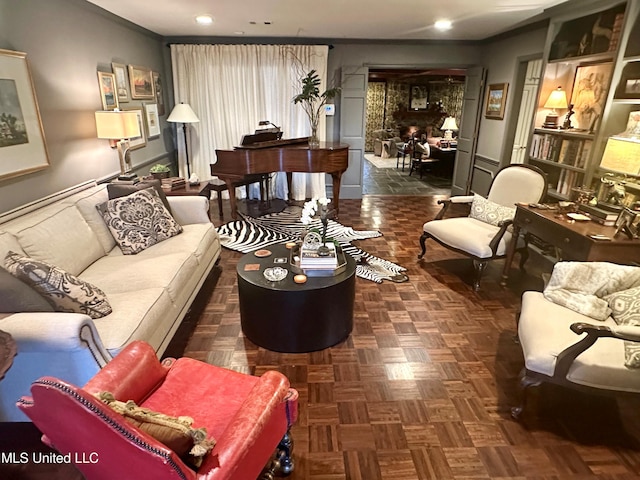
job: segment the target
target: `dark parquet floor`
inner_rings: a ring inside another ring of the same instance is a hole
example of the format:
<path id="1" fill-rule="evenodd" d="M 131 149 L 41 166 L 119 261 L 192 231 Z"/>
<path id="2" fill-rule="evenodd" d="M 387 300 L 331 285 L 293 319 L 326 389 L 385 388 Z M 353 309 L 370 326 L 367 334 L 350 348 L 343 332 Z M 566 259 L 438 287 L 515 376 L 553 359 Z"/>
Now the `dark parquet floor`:
<path id="1" fill-rule="evenodd" d="M 281 354 L 259 348 L 242 336 L 235 269 L 240 254 L 226 250 L 222 252 L 222 274 L 187 345 L 185 355 L 247 373 L 260 374 L 271 368 L 285 373 L 300 394 L 300 418 L 293 431 L 296 468 L 291 479 L 329 480 L 498 479 L 538 480 L 603 478 L 614 479 L 640 478 L 638 403 L 622 404 L 544 387 L 537 392 L 530 413 L 519 423 L 510 418 L 510 407 L 518 403 L 517 376 L 524 363 L 520 347 L 514 340 L 516 315 L 522 290 L 542 288 L 538 273 L 548 267 L 531 258 L 527 276 L 515 269 L 508 287 L 500 287 L 501 260 L 487 268 L 480 293 L 471 289 L 472 262 L 431 242 L 424 260 L 417 261 L 418 238 L 423 222 L 437 213 L 436 197 L 365 196 L 363 200 L 341 200 L 340 222 L 358 229 L 379 229 L 385 236 L 360 242 L 364 250 L 407 267 L 410 282 L 377 284 L 357 278 L 353 334 L 343 343 L 322 351 L 306 354 Z"/>

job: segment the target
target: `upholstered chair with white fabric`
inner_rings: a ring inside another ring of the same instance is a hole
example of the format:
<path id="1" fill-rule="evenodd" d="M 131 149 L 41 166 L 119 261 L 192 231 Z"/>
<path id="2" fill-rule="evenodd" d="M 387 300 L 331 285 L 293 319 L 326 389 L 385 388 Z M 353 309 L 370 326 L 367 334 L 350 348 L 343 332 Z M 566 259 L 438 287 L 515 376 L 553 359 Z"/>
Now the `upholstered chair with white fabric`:
<path id="1" fill-rule="evenodd" d="M 468 256 L 472 258 L 476 272 L 473 289 L 478 290 L 482 274 L 489 260 L 505 257 L 512 236 L 509 227 L 513 221 L 516 203 L 539 203 L 546 194 L 547 182 L 545 174 L 538 167 L 522 164 L 513 164 L 501 169 L 493 179 L 487 199 L 479 195 L 457 196 L 437 201 L 444 206 L 434 219 L 424 224 L 420 242 L 422 250 L 417 258 L 422 259 L 426 252 L 425 239 L 432 238 L 445 247 Z M 465 217 L 443 218 L 451 204 L 471 204 L 470 216 Z M 522 254 L 521 269 L 527 257 L 527 248 L 523 241 L 518 247 Z"/>

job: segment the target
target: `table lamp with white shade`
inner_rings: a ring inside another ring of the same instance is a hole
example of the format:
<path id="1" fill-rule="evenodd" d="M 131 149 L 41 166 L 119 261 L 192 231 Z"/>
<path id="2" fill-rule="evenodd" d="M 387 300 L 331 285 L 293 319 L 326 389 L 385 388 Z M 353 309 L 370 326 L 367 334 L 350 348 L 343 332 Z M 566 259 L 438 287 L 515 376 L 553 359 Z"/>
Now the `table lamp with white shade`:
<path id="1" fill-rule="evenodd" d="M 95 112 L 96 125 L 98 138 L 107 139 L 115 141 L 113 146 L 117 147 L 119 157 L 121 173 L 117 180 L 135 181 L 137 177 L 136 173 L 131 172 L 131 166 L 127 154 L 130 148 L 129 139 L 141 136 L 140 126 L 137 113 L 134 111 L 115 111 L 99 111 Z"/>
<path id="2" fill-rule="evenodd" d="M 557 128 L 558 116 L 557 109 L 567 109 L 568 105 L 566 93 L 559 85 L 558 88 L 552 91 L 543 107 L 552 110 L 545 118 L 545 121 L 542 127 L 549 128 Z"/>
<path id="3" fill-rule="evenodd" d="M 444 130 L 444 140 L 453 140 L 453 130 L 457 131 L 458 128 L 455 117 L 450 116 L 445 118 L 442 126 L 442 130 Z"/>
<path id="4" fill-rule="evenodd" d="M 183 129 L 185 148 L 185 157 L 187 169 L 187 177 L 191 177 L 190 166 L 188 152 L 188 145 L 187 126 L 191 123 L 198 123 L 199 119 L 189 104 L 183 103 L 175 105 L 175 106 L 167 119 L 168 122 L 177 123 L 183 123 Z"/>

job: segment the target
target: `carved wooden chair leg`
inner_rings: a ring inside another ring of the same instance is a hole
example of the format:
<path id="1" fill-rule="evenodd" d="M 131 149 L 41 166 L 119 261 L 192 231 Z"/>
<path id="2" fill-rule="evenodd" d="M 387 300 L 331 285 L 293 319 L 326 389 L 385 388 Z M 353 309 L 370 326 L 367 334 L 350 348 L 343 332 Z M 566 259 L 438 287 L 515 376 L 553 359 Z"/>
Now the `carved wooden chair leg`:
<path id="1" fill-rule="evenodd" d="M 484 261 L 474 260 L 474 266 L 476 274 L 474 280 L 473 287 L 475 291 L 478 291 L 480 287 L 480 283 L 482 275 L 488 263 L 488 261 Z"/>
<path id="2" fill-rule="evenodd" d="M 524 237 L 524 246 L 520 249 L 519 250 L 520 256 L 519 269 L 523 272 L 525 272 L 525 263 L 528 261 L 529 257 L 529 234 L 525 234 Z"/>
<path id="3" fill-rule="evenodd" d="M 518 420 L 524 411 L 527 405 L 527 392 L 530 387 L 535 387 L 539 386 L 542 382 L 540 380 L 534 379 L 526 375 L 526 369 L 523 368 L 520 374 L 520 379 L 519 383 L 521 390 L 521 401 L 520 405 L 516 407 L 512 407 L 511 411 L 511 415 L 514 419 Z"/>
<path id="4" fill-rule="evenodd" d="M 293 441 L 289 431 L 288 430 L 277 447 L 276 452 L 270 463 L 261 474 L 260 480 L 273 480 L 277 476 L 288 476 L 294 471 L 294 462 L 292 458 Z"/>
<path id="5" fill-rule="evenodd" d="M 419 241 L 420 243 L 421 248 L 421 252 L 418 256 L 418 259 L 422 259 L 425 254 L 426 250 L 426 246 L 425 243 L 427 238 L 427 234 L 425 233 L 423 233 L 420 237 Z"/>

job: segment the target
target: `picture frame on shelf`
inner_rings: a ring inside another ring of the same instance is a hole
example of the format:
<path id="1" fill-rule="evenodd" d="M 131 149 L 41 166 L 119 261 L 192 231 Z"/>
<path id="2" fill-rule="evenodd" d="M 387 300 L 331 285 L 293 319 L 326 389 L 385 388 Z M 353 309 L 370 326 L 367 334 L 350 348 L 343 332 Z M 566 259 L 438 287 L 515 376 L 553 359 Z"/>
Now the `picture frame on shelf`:
<path id="1" fill-rule="evenodd" d="M 573 106 L 574 115 L 573 117 L 574 131 L 586 131 L 592 134 L 596 129 L 597 123 L 601 120 L 607 96 L 607 88 L 609 84 L 611 76 L 613 63 L 609 62 L 604 63 L 580 65 L 576 69 L 570 102 Z"/>
<path id="2" fill-rule="evenodd" d="M 629 62 L 624 68 L 620 77 L 620 80 L 615 92 L 614 98 L 619 99 L 640 99 L 640 62 Z"/>
<path id="3" fill-rule="evenodd" d="M 0 137 L 0 180 L 3 180 L 39 171 L 50 166 L 50 162 L 37 100 L 30 69 L 26 53 L 0 49 L 0 69 L 3 73 L 0 82 L 0 115 L 4 115 L 6 119 L 2 125 L 2 137 Z"/>
<path id="4" fill-rule="evenodd" d="M 117 91 L 118 101 L 120 103 L 126 103 L 130 101 L 130 97 L 128 81 L 127 69 L 124 64 L 116 63 L 112 62 L 112 71 L 115 77 L 116 93 Z"/>
<path id="5" fill-rule="evenodd" d="M 428 106 L 428 85 L 410 85 L 410 91 L 409 110 L 427 110 Z"/>
<path id="6" fill-rule="evenodd" d="M 158 115 L 163 117 L 165 114 L 165 110 L 164 93 L 162 81 L 159 72 L 152 72 L 153 81 L 154 85 L 154 89 L 155 101 L 157 105 Z"/>
<path id="7" fill-rule="evenodd" d="M 502 120 L 504 117 L 508 87 L 508 83 L 497 83 L 488 85 L 485 106 L 485 118 Z"/>
<path id="8" fill-rule="evenodd" d="M 137 149 L 145 147 L 147 143 L 147 139 L 146 128 L 145 126 L 146 122 L 144 119 L 143 107 L 127 107 L 122 110 L 128 111 L 132 111 L 136 112 L 138 121 L 139 127 L 141 134 L 139 137 L 130 138 L 129 143 L 130 149 Z"/>
<path id="9" fill-rule="evenodd" d="M 98 71 L 97 73 L 103 110 L 114 110 L 120 107 L 119 106 L 118 97 L 116 91 L 116 82 L 114 74 L 112 73 Z"/>
<path id="10" fill-rule="evenodd" d="M 128 67 L 129 77 L 131 92 L 131 97 L 134 99 L 145 99 L 154 100 L 154 88 L 153 77 L 151 69 L 144 67 L 129 64 Z"/>
<path id="11" fill-rule="evenodd" d="M 145 104 L 144 106 L 146 123 L 148 135 L 148 139 L 160 136 L 161 131 L 160 128 L 160 124 L 158 112 L 158 107 L 156 103 L 152 104 Z"/>

